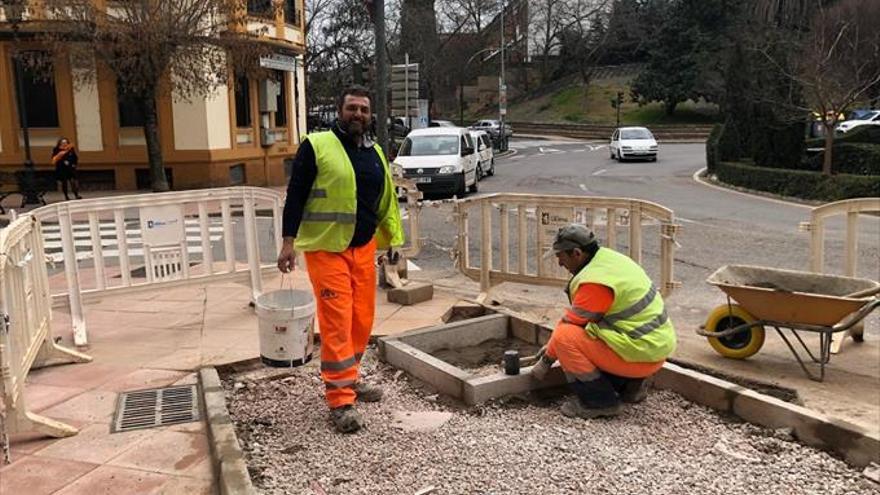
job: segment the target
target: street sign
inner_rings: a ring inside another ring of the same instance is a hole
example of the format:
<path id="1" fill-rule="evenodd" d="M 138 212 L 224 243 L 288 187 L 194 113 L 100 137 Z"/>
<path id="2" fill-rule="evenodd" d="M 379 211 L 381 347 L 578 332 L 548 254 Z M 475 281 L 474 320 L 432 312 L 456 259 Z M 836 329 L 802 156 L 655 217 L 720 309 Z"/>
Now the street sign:
<path id="1" fill-rule="evenodd" d="M 507 88 L 506 84 L 499 84 L 499 113 L 503 116 L 507 114 Z"/>
<path id="2" fill-rule="evenodd" d="M 297 59 L 296 57 L 275 53 L 260 58 L 259 63 L 260 67 L 290 72 L 295 72 L 297 65 Z"/>
<path id="3" fill-rule="evenodd" d="M 391 100 L 391 115 L 416 117 L 418 112 L 419 86 L 419 63 L 408 63 L 406 64 L 396 64 L 391 66 L 391 81 L 390 85 L 392 97 Z"/>

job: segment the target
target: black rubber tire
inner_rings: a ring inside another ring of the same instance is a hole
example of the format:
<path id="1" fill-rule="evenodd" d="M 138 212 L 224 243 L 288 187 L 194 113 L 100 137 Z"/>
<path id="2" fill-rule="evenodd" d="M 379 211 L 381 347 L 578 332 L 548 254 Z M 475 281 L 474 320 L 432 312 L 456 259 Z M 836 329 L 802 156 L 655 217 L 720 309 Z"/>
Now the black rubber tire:
<path id="1" fill-rule="evenodd" d="M 478 165 L 476 170 L 475 173 L 476 176 L 475 181 L 476 182 L 483 179 L 485 177 L 483 169 L 481 165 Z"/>
<path id="2" fill-rule="evenodd" d="M 466 195 L 467 191 L 466 181 L 466 177 L 465 172 L 462 172 L 459 183 L 454 193 L 457 197 L 462 198 Z"/>
<path id="3" fill-rule="evenodd" d="M 478 172 L 480 171 L 478 167 L 478 169 L 475 173 L 475 176 L 473 185 L 469 186 L 468 191 L 471 193 L 478 193 L 479 191 L 479 177 Z"/>
<path id="4" fill-rule="evenodd" d="M 494 156 L 491 160 L 489 171 L 487 173 L 488 176 L 494 176 L 495 174 L 495 167 Z"/>

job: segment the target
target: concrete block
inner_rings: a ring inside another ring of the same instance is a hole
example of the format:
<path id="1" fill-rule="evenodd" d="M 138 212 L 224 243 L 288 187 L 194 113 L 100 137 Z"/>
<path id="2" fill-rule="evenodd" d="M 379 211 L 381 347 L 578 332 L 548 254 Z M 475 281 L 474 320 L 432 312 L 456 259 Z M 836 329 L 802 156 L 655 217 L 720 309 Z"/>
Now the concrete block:
<path id="1" fill-rule="evenodd" d="M 518 318 L 511 317 L 510 322 L 510 330 L 512 337 L 534 344 L 538 344 L 538 326 L 532 322 Z"/>
<path id="2" fill-rule="evenodd" d="M 466 372 L 396 339 L 387 339 L 385 343 L 385 357 L 386 362 L 430 384 L 439 392 L 458 399 L 462 399 L 463 383 L 470 376 Z"/>
<path id="3" fill-rule="evenodd" d="M 732 413 L 746 421 L 769 428 L 792 428 L 796 438 L 805 444 L 836 453 L 852 465 L 862 467 L 874 462 L 880 462 L 880 437 L 854 424 L 828 417 L 820 413 L 696 371 L 687 369 L 667 362 L 655 377 L 654 384 L 656 388 L 671 390 L 692 401 L 720 411 Z"/>
<path id="4" fill-rule="evenodd" d="M 493 314 L 497 311 L 477 303 L 463 302 L 458 302 L 446 311 L 442 318 L 445 323 L 451 323 L 474 318 L 484 316 L 488 314 Z"/>
<path id="5" fill-rule="evenodd" d="M 733 402 L 739 392 L 746 389 L 740 386 L 691 370 L 667 362 L 655 376 L 654 387 L 660 389 L 666 389 L 675 392 L 689 400 L 693 401 L 723 412 L 732 412 Z"/>
<path id="6" fill-rule="evenodd" d="M 533 390 L 562 386 L 566 383 L 565 377 L 559 366 L 554 366 L 547 374 L 544 380 L 538 380 L 531 376 L 531 367 L 523 368 L 519 375 L 507 375 L 503 373 L 488 376 L 472 378 L 465 382 L 463 399 L 466 404 L 471 405 L 479 404 L 495 398 L 511 395 L 528 393 Z"/>
<path id="7" fill-rule="evenodd" d="M 508 337 L 509 317 L 502 314 L 495 314 L 469 320 L 412 331 L 396 336 L 399 340 L 427 353 L 433 352 L 440 349 L 449 348 L 474 346 L 491 339 L 503 339 Z"/>
<path id="8" fill-rule="evenodd" d="M 412 282 L 400 288 L 389 289 L 387 293 L 387 301 L 403 305 L 411 305 L 430 300 L 433 298 L 433 285 L 419 282 Z"/>

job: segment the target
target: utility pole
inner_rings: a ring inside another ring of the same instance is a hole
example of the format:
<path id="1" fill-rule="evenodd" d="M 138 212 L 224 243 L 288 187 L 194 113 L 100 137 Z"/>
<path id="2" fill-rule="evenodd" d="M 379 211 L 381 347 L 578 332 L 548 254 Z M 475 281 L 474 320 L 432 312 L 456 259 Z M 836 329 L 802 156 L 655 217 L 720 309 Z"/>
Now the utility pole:
<path id="1" fill-rule="evenodd" d="M 388 113 L 387 100 L 387 91 L 388 69 L 385 48 L 386 43 L 385 22 L 385 0 L 372 0 L 375 38 L 376 81 L 375 90 L 375 109 L 377 120 L 377 139 L 386 154 L 390 152 L 387 130 Z"/>
<path id="2" fill-rule="evenodd" d="M 501 29 L 500 44 L 501 68 L 499 84 L 499 119 L 500 123 L 499 136 L 499 147 L 502 151 L 507 149 L 506 143 L 505 124 L 507 91 L 505 79 L 505 25 L 504 16 L 506 8 L 506 1 L 502 0 L 501 5 L 501 10 L 500 19 Z"/>

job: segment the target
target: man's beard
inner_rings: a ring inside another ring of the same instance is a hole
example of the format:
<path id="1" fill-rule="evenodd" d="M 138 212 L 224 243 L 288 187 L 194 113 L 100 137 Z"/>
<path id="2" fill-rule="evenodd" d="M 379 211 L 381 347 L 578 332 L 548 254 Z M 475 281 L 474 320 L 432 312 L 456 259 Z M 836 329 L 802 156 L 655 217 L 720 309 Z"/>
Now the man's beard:
<path id="1" fill-rule="evenodd" d="M 340 128 L 347 134 L 354 136 L 363 136 L 366 132 L 366 126 L 362 121 L 358 120 L 352 120 L 348 121 L 340 120 Z"/>

